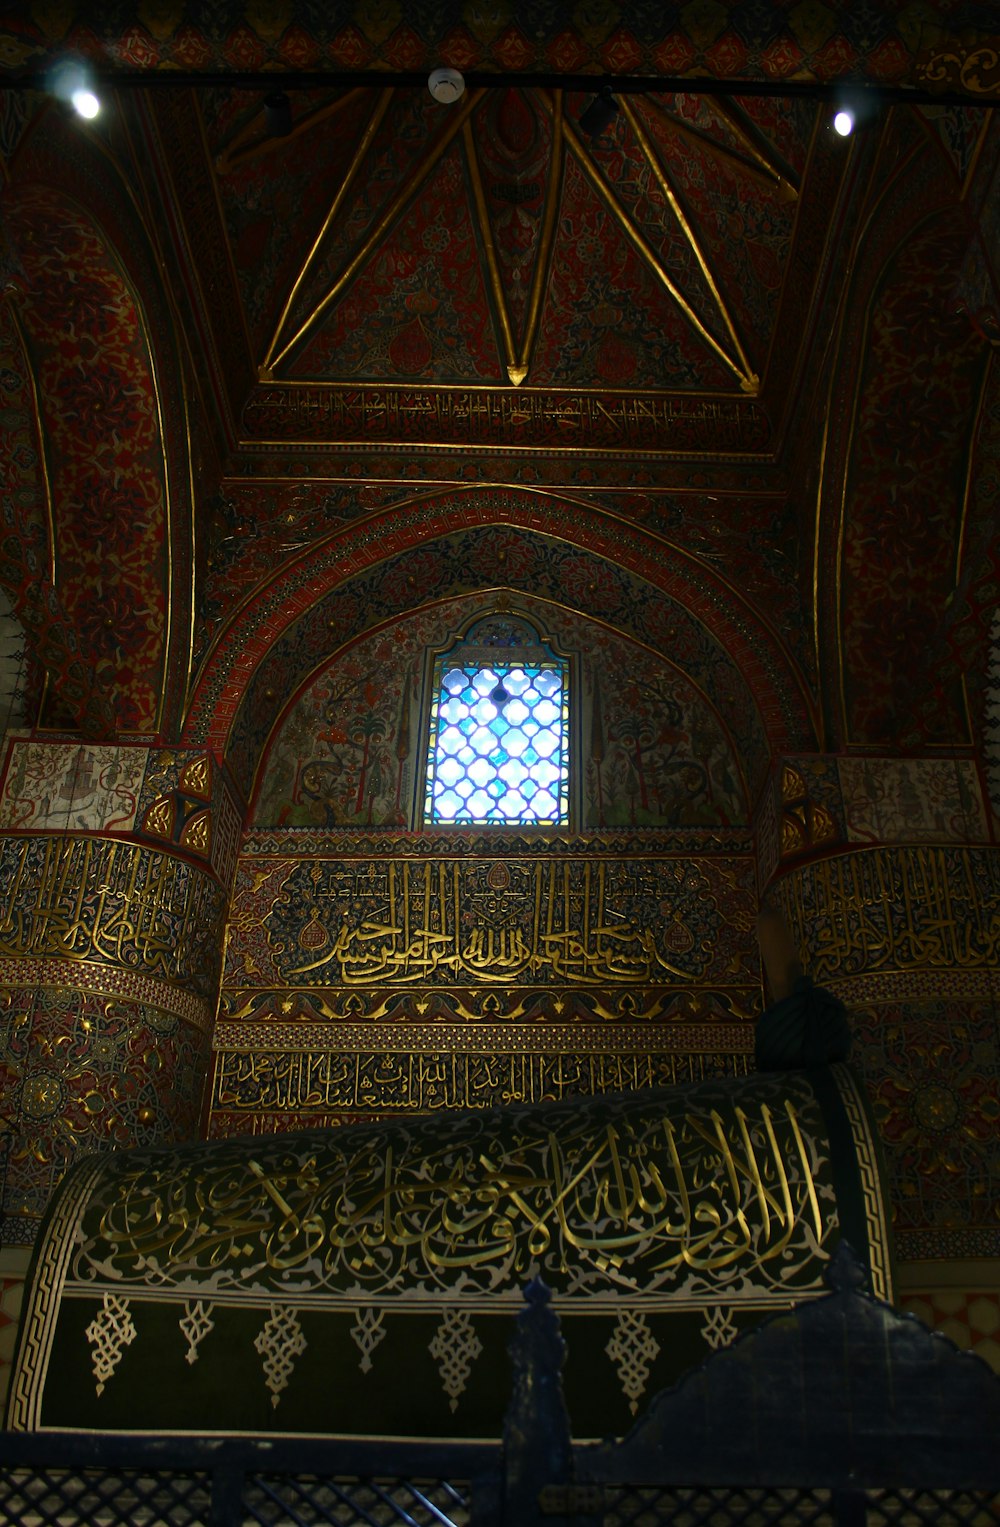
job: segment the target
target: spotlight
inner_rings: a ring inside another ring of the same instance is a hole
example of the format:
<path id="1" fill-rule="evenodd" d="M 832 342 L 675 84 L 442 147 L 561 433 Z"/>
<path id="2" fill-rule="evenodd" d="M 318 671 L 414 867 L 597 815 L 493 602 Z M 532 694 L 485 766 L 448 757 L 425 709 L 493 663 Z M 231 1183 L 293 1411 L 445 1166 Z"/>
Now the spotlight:
<path id="1" fill-rule="evenodd" d="M 433 71 L 428 78 L 428 89 L 435 100 L 442 104 L 452 104 L 460 98 L 465 90 L 464 78 L 459 71 L 449 68 L 440 68 Z"/>
<path id="2" fill-rule="evenodd" d="M 852 132 L 855 125 L 855 118 L 854 111 L 842 106 L 836 113 L 833 119 L 834 130 L 842 137 L 848 137 Z"/>
<path id="3" fill-rule="evenodd" d="M 598 139 L 612 125 L 619 109 L 613 97 L 611 85 L 605 85 L 580 116 L 579 125 L 582 131 L 592 139 Z"/>
<path id="4" fill-rule="evenodd" d="M 70 99 L 72 105 L 79 115 L 88 120 L 96 117 L 100 110 L 100 102 L 93 90 L 86 88 L 80 88 L 72 92 Z"/>
<path id="5" fill-rule="evenodd" d="M 265 131 L 269 137 L 280 137 L 287 136 L 292 132 L 293 121 L 289 97 L 281 90 L 275 90 L 265 97 L 264 103 L 265 119 Z"/>
<path id="6" fill-rule="evenodd" d="M 56 98 L 72 105 L 78 114 L 87 119 L 95 119 L 101 108 L 101 103 L 93 87 L 92 76 L 87 66 L 79 59 L 65 58 L 58 61 L 48 73 L 47 87 Z"/>

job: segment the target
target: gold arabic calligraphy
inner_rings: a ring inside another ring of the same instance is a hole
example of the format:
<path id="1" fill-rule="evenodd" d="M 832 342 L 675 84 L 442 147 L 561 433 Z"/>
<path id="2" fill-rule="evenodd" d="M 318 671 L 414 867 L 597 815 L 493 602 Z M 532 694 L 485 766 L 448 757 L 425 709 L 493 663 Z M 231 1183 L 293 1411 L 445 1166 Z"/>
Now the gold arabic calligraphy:
<path id="1" fill-rule="evenodd" d="M 99 1227 L 84 1255 L 92 1267 L 117 1279 L 215 1287 L 357 1290 L 373 1295 L 459 1288 L 466 1293 L 512 1288 L 535 1267 L 569 1293 L 614 1288 L 646 1293 L 704 1279 L 786 1289 L 818 1276 L 817 1254 L 837 1222 L 823 1152 L 801 1114 L 817 1111 L 808 1093 L 752 1103 L 746 1091 L 754 1079 L 734 1085 L 741 1101 L 667 1111 L 663 1102 L 609 1100 L 522 1117 L 513 1129 L 488 1119 L 357 1128 L 340 1135 L 293 1137 L 285 1147 L 258 1139 L 223 1152 L 224 1160 L 185 1174 L 172 1159 L 163 1170 L 110 1168 Z"/>
<path id="2" fill-rule="evenodd" d="M 675 883 L 655 866 L 591 863 L 513 865 L 510 889 L 499 895 L 477 886 L 478 867 L 461 863 L 413 864 L 405 862 L 374 866 L 323 865 L 289 875 L 284 892 L 265 921 L 269 944 L 287 980 L 318 977 L 347 986 L 467 981 L 486 984 L 523 981 L 580 984 L 642 985 L 704 980 L 715 960 L 713 932 L 721 920 L 715 889 L 705 879 L 683 924 L 679 912 L 667 925 L 660 909 L 666 896 L 680 904 Z M 749 959 L 741 957 L 717 973 L 723 980 L 753 982 Z M 235 971 L 240 955 L 238 916 L 234 919 L 229 962 Z M 727 886 L 731 915 L 741 897 L 749 907 L 750 891 Z M 665 925 L 680 952 L 664 945 Z"/>

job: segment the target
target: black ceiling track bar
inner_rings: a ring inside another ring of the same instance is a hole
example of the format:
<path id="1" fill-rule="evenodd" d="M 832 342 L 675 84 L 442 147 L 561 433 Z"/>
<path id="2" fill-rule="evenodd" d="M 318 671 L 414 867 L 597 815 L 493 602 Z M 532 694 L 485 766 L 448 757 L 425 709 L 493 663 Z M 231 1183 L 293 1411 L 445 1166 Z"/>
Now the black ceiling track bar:
<path id="1" fill-rule="evenodd" d="M 761 96 L 789 99 L 802 98 L 839 104 L 845 97 L 879 104 L 960 105 L 993 109 L 1000 105 L 1000 97 L 980 97 L 971 93 L 902 85 L 894 86 L 847 78 L 830 82 L 722 80 L 706 76 L 646 76 L 597 74 L 505 73 L 471 70 L 462 72 L 467 88 L 533 87 L 594 93 L 609 85 L 616 94 L 678 94 L 712 96 Z M 81 60 L 95 86 L 123 90 L 148 89 L 225 89 L 267 92 L 364 87 L 427 89 L 427 72 L 355 71 L 263 71 L 255 72 L 155 70 L 121 70 Z M 46 90 L 48 73 L 61 60 L 54 58 L 43 68 L 0 74 L 0 88 L 19 90 Z"/>

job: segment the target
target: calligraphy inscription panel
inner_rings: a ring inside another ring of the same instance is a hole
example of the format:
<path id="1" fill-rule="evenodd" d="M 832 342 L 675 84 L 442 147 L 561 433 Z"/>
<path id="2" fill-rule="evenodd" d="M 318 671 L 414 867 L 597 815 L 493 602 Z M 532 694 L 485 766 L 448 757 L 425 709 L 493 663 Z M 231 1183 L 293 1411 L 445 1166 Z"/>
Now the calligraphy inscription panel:
<path id="1" fill-rule="evenodd" d="M 199 996 L 214 1000 L 218 975 L 225 894 L 212 878 L 181 859 L 125 842 L 90 838 L 8 838 L 0 841 L 0 957 L 43 957 L 95 961 L 181 984 Z"/>
<path id="2" fill-rule="evenodd" d="M 566 447 L 619 451 L 760 450 L 768 445 L 771 431 L 767 416 L 757 402 L 744 399 L 688 399 L 542 392 L 529 389 L 433 391 L 426 389 L 258 386 L 244 409 L 243 424 L 251 439 L 346 441 L 361 445 L 395 441 L 532 448 Z"/>
<path id="3" fill-rule="evenodd" d="M 630 1092 L 721 1076 L 747 1074 L 750 1055 L 715 1052 L 696 1055 L 645 1050 L 609 1052 L 578 1047 L 570 1053 L 485 1053 L 450 1047 L 416 1051 L 303 1049 L 222 1051 L 217 1055 L 212 1100 L 212 1113 L 315 1115 L 317 1124 L 330 1113 L 387 1116 L 460 1109 L 488 1109 L 513 1103 L 535 1103 L 614 1092 Z M 235 1128 L 248 1127 L 236 1119 Z"/>
<path id="4" fill-rule="evenodd" d="M 228 987 L 303 987 L 433 989 L 459 986 L 687 990 L 708 985 L 729 988 L 752 1006 L 759 989 L 759 964 L 752 934 L 756 903 L 751 859 L 589 859 L 415 862 L 408 860 L 242 860 L 232 903 L 224 984 Z"/>
<path id="5" fill-rule="evenodd" d="M 937 978 L 959 970 L 989 972 L 995 968 L 1000 950 L 1000 856 L 995 849 L 950 847 L 872 849 L 818 862 L 784 877 L 774 891 L 799 946 L 809 951 L 809 970 L 815 981 L 839 988 L 848 978 L 877 974 L 892 977 L 916 971 L 935 973 Z"/>

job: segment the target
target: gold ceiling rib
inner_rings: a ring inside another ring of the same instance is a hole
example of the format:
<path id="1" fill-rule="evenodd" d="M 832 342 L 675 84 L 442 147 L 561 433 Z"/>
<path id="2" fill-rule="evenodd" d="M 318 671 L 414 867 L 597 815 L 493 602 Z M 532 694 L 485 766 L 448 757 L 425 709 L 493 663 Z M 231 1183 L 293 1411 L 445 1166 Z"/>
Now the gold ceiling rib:
<path id="1" fill-rule="evenodd" d="M 566 140 L 598 195 L 645 262 L 676 303 L 693 329 L 737 377 L 742 391 L 755 394 L 759 388 L 759 378 L 745 365 L 734 359 L 710 332 L 670 277 L 655 251 L 621 206 L 602 174 L 569 124 L 564 123 L 564 132 Z"/>
<path id="2" fill-rule="evenodd" d="M 261 380 L 271 380 L 275 361 L 275 352 L 280 341 L 290 310 L 328 232 L 343 203 L 387 110 L 394 93 L 390 86 L 381 92 L 332 204 L 310 249 L 280 313 L 275 332 L 264 358 L 260 371 Z M 287 345 L 280 355 L 287 353 Z"/>
<path id="3" fill-rule="evenodd" d="M 526 373 L 518 367 L 512 327 L 501 275 L 491 223 L 486 203 L 481 172 L 471 121 L 466 119 L 463 130 L 469 173 L 487 264 L 490 288 L 502 331 L 505 364 L 509 378 L 514 385 L 519 385 Z"/>
<path id="4" fill-rule="evenodd" d="M 380 217 L 375 226 L 321 300 L 283 347 L 277 350 L 283 324 L 292 300 L 290 296 L 261 371 L 262 380 L 270 380 L 275 369 L 347 287 L 438 163 L 442 155 L 486 93 L 484 87 L 466 94 L 460 106 L 449 108 L 449 121 L 423 159 Z M 346 187 L 342 187 L 309 257 L 308 265 L 342 201 Z M 370 134 L 366 130 L 366 136 L 353 161 L 348 176 L 353 176 L 370 140 Z M 301 285 L 304 269 L 296 286 Z"/>
<path id="5" fill-rule="evenodd" d="M 798 188 L 777 166 L 771 163 L 750 136 L 738 113 L 722 98 L 713 99 L 713 106 L 725 120 L 740 142 L 742 148 L 755 162 L 750 164 L 744 156 L 693 127 L 682 119 L 672 116 L 655 97 L 647 96 L 644 101 L 666 129 L 696 143 L 700 149 L 743 173 L 773 192 L 783 201 L 792 201 L 798 198 Z"/>
<path id="6" fill-rule="evenodd" d="M 620 106 L 632 130 L 638 144 L 699 265 L 739 359 L 744 376 L 757 381 L 740 341 L 735 326 L 706 257 L 698 242 L 697 236 L 669 181 L 653 145 L 626 95 L 622 95 Z"/>
<path id="7" fill-rule="evenodd" d="M 725 119 L 746 151 L 754 160 L 765 177 L 773 182 L 781 199 L 787 201 L 798 200 L 798 185 L 787 177 L 754 140 L 740 112 L 726 98 L 717 98 L 714 102 L 715 108 Z M 732 156 L 736 163 L 741 164 L 748 173 L 753 174 L 754 170 L 737 156 Z M 723 153 L 727 151 L 720 145 Z"/>
<path id="8" fill-rule="evenodd" d="M 295 119 L 291 131 L 279 136 L 253 137 L 259 130 L 260 111 L 240 131 L 229 145 L 216 158 L 215 165 L 218 172 L 224 174 L 253 159 L 271 152 L 337 114 L 349 105 L 356 104 L 368 95 L 368 87 L 354 87 L 331 102 Z"/>
<path id="9" fill-rule="evenodd" d="M 522 379 L 527 374 L 538 328 L 549 266 L 558 209 L 564 150 L 564 134 L 563 91 L 558 89 L 553 92 L 551 103 L 552 125 L 552 139 L 547 190 L 541 233 L 519 361 Z"/>

